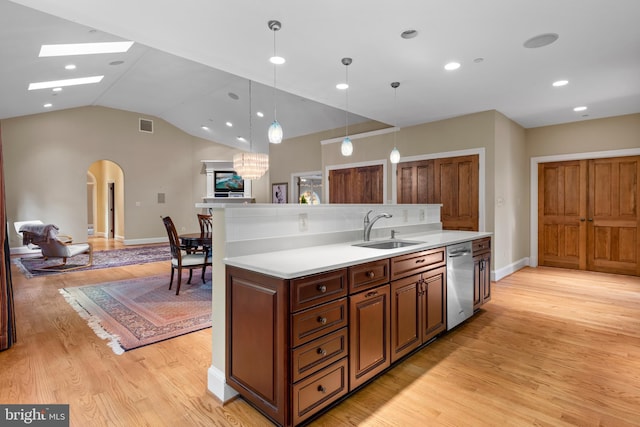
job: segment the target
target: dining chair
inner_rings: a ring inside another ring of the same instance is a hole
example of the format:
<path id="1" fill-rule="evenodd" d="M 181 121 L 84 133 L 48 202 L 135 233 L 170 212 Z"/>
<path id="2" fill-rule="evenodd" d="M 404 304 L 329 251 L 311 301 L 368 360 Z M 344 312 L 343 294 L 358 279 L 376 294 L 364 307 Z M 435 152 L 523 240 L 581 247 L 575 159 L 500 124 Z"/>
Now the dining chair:
<path id="1" fill-rule="evenodd" d="M 177 272 L 177 282 L 176 295 L 178 295 L 181 287 L 182 269 L 189 269 L 189 278 L 187 282 L 189 284 L 191 283 L 192 275 L 194 269 L 202 268 L 201 278 L 204 284 L 205 278 L 206 267 L 211 263 L 211 259 L 209 252 L 205 251 L 196 253 L 188 253 L 181 248 L 179 237 L 174 224 L 171 218 L 168 216 L 162 218 L 164 224 L 168 234 L 171 251 L 171 276 L 169 289 L 173 288 L 172 287 L 175 269 Z"/>
<path id="2" fill-rule="evenodd" d="M 199 224 L 200 228 L 201 237 L 212 236 L 212 214 L 197 214 Z M 198 249 L 210 253 L 211 249 L 212 248 L 206 246 Z"/>

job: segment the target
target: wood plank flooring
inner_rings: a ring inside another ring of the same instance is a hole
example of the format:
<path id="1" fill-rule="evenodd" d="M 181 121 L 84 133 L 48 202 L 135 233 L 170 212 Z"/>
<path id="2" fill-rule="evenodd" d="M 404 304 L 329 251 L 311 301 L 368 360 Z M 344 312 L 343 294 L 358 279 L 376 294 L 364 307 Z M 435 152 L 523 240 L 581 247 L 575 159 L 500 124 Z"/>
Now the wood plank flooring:
<path id="1" fill-rule="evenodd" d="M 640 426 L 640 278 L 551 268 L 526 268 L 493 285 L 493 299 L 469 321 L 434 342 L 311 424 L 320 426 Z M 211 328 L 115 356 L 58 293 L 58 288 L 158 274 L 169 274 L 168 262 L 27 279 L 12 265 L 19 342 L 8 351 L 0 352 L 0 403 L 69 403 L 72 426 L 263 426 L 272 425 L 241 398 L 223 405 L 207 391 L 207 370 L 211 363 Z M 97 250 L 119 246 L 103 239 L 94 240 Z"/>

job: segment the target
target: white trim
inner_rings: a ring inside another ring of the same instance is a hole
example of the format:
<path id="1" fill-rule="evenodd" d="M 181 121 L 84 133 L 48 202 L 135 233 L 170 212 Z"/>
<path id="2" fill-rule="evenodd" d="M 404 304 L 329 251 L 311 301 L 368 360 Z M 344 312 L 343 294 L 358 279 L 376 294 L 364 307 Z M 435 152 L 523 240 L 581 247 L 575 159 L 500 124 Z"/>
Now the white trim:
<path id="1" fill-rule="evenodd" d="M 153 243 L 168 243 L 168 237 L 161 237 L 159 238 L 154 238 L 132 239 L 126 239 L 122 242 L 125 246 L 130 245 L 155 244 Z"/>
<path id="2" fill-rule="evenodd" d="M 212 365 L 208 370 L 208 382 L 207 387 L 209 391 L 223 403 L 225 403 L 232 399 L 236 397 L 239 393 L 228 385 L 226 383 L 225 374 L 221 371 Z"/>
<path id="3" fill-rule="evenodd" d="M 366 138 L 379 135 L 383 135 L 389 133 L 391 133 L 397 130 L 400 131 L 401 128 L 397 127 L 390 127 L 392 128 L 387 128 L 373 131 L 350 135 L 349 136 L 351 140 L 357 139 Z M 343 142 L 344 136 L 339 137 L 323 140 L 320 141 L 321 145 L 325 145 L 339 142 Z"/>
<path id="4" fill-rule="evenodd" d="M 499 269 L 495 270 L 491 273 L 491 281 L 498 281 L 507 276 L 529 265 L 529 259 L 530 258 L 526 257 Z"/>
<path id="5" fill-rule="evenodd" d="M 426 160 L 473 155 L 479 155 L 479 172 L 478 207 L 479 211 L 478 226 L 478 230 L 482 232 L 486 231 L 486 164 L 485 147 L 461 150 L 426 154 L 413 156 L 401 157 L 400 163 L 406 162 Z M 397 165 L 392 165 L 392 203 L 397 203 Z"/>
<path id="6" fill-rule="evenodd" d="M 357 167 L 362 167 L 378 165 L 383 165 L 383 200 L 387 201 L 387 163 L 386 159 L 383 160 L 376 160 L 345 164 L 337 165 L 331 165 L 325 167 L 325 172 L 323 178 L 323 182 L 324 204 L 328 204 L 330 199 L 329 196 L 329 170 L 336 170 L 352 168 Z"/>
<path id="7" fill-rule="evenodd" d="M 561 161 L 579 160 L 616 157 L 620 157 L 640 155 L 640 148 L 635 148 L 631 149 L 626 149 L 602 151 L 595 152 L 575 153 L 535 157 L 531 157 L 530 172 L 530 266 L 537 267 L 538 263 L 538 164 Z"/>

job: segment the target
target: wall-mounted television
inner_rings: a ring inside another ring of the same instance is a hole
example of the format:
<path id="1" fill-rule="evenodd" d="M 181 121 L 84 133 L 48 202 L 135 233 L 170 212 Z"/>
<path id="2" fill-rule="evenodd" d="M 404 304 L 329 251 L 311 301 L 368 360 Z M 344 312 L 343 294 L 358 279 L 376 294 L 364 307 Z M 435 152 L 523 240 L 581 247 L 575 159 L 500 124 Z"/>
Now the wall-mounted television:
<path id="1" fill-rule="evenodd" d="M 241 176 L 237 175 L 235 171 L 214 171 L 214 190 L 216 193 L 221 192 L 244 192 L 244 181 Z"/>

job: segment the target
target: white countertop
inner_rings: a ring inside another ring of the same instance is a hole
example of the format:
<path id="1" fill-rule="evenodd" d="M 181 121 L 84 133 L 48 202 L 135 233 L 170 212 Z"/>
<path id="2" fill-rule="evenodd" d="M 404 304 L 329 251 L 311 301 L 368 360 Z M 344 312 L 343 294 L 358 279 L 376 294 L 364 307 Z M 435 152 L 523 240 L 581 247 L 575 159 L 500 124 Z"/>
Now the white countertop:
<path id="1" fill-rule="evenodd" d="M 491 232 L 479 232 L 438 230 L 426 233 L 409 235 L 403 235 L 397 240 L 408 240 L 426 242 L 420 244 L 394 249 L 379 249 L 351 246 L 363 241 L 357 241 L 287 250 L 262 253 L 223 259 L 225 264 L 285 279 L 289 279 L 323 272 L 377 260 L 433 248 L 441 247 L 485 237 L 491 236 Z"/>

